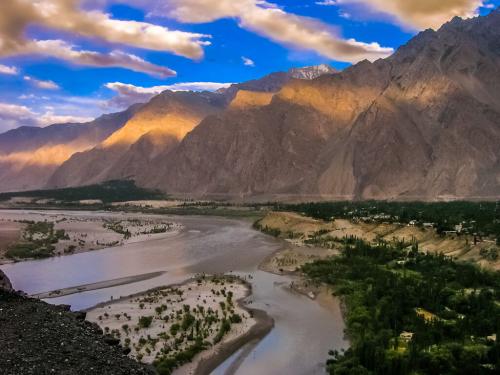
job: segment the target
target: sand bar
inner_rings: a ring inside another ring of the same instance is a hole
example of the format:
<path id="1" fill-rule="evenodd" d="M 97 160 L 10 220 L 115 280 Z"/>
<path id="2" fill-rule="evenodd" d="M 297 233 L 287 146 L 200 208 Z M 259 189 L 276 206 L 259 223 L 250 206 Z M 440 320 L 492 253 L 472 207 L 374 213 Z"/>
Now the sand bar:
<path id="1" fill-rule="evenodd" d="M 157 272 L 147 273 L 144 274 L 130 276 L 109 280 L 87 284 L 55 290 L 46 292 L 39 293 L 31 295 L 32 298 L 46 299 L 64 296 L 77 293 L 94 290 L 103 289 L 111 287 L 133 283 L 142 281 L 154 278 L 162 275 L 166 272 L 162 271 Z"/>

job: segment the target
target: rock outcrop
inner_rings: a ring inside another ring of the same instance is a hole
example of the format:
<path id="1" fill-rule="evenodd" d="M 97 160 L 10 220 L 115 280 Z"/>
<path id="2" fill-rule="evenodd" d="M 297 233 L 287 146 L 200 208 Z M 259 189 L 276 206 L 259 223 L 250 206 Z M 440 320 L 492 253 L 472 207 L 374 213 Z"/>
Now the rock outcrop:
<path id="1" fill-rule="evenodd" d="M 9 279 L 6 275 L 1 269 L 0 272 L 0 290 L 12 291 L 12 285 Z"/>

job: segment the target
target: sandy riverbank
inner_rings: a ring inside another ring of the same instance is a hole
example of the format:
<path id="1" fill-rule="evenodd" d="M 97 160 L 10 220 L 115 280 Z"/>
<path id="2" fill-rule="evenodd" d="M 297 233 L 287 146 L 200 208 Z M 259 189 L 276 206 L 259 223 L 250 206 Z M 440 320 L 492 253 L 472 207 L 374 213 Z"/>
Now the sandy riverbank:
<path id="1" fill-rule="evenodd" d="M 297 239 L 282 239 L 287 243 L 284 248 L 266 257 L 258 267 L 263 271 L 279 275 L 287 274 L 294 279 L 288 286 L 291 292 L 303 295 L 314 301 L 327 310 L 334 314 L 340 310 L 340 314 L 345 322 L 346 312 L 346 307 L 343 301 L 339 300 L 334 294 L 332 287 L 324 284 L 311 283 L 300 271 L 300 268 L 307 263 L 326 258 L 339 255 L 340 251 L 336 249 L 312 246 L 304 243 L 304 237 Z M 272 212 L 265 217 L 261 222 L 269 228 L 279 228 L 282 232 L 291 231 L 302 231 L 307 234 L 313 233 L 327 226 L 331 229 L 333 228 L 330 224 L 326 224 L 317 220 L 295 214 L 285 213 L 276 213 Z"/>
<path id="2" fill-rule="evenodd" d="M 31 295 L 30 297 L 41 299 L 46 299 L 60 297 L 73 294 L 82 292 L 95 290 L 108 288 L 142 281 L 146 280 L 163 275 L 166 272 L 153 272 L 140 275 L 136 275 L 99 282 L 87 284 L 50 291 Z"/>
<path id="3" fill-rule="evenodd" d="M 179 374 L 204 374 L 215 368 L 248 341 L 261 338 L 269 332 L 273 325 L 272 319 L 264 312 L 246 308 L 243 304 L 243 299 L 247 297 L 251 291 L 251 286 L 239 278 L 233 277 L 207 277 L 188 280 L 182 284 L 156 288 L 146 292 L 101 304 L 87 311 L 87 319 L 100 325 L 103 330 L 119 338 L 124 346 L 130 348 L 130 356 L 146 363 L 162 360 L 174 361 L 181 366 L 175 371 Z M 206 349 L 195 355 L 191 362 L 183 364 L 181 359 L 198 339 L 204 343 Z M 224 324 L 229 331 L 222 334 Z M 229 330 L 225 322 L 229 322 Z"/>
<path id="4" fill-rule="evenodd" d="M 31 259 L 27 257 L 13 259 L 6 256 L 8 249 L 15 244 L 30 242 L 30 238 L 43 238 L 44 233 L 26 233 L 27 222 L 47 222 L 53 224 L 53 231 L 64 231 L 64 237 L 52 244 L 54 249 L 51 255 L 55 256 L 72 254 L 118 246 L 130 243 L 163 238 L 179 233 L 182 229 L 182 225 L 164 219 L 160 217 L 149 216 L 145 219 L 135 215 L 109 215 L 98 213 L 92 216 L 88 215 L 68 214 L 48 211 L 44 212 L 6 211 L 0 211 L 0 264 Z"/>

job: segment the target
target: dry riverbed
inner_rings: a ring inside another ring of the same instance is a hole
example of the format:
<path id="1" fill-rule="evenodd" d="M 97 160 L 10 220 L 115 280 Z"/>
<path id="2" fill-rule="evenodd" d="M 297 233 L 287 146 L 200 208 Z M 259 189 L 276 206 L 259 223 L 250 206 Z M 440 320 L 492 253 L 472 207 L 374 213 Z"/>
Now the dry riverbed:
<path id="1" fill-rule="evenodd" d="M 214 368 L 228 356 L 249 340 L 262 337 L 272 328 L 272 320 L 261 312 L 257 313 L 244 307 L 240 301 L 250 294 L 250 285 L 238 278 L 227 276 L 200 276 L 179 285 L 162 287 L 140 294 L 101 304 L 87 312 L 87 319 L 100 325 L 103 330 L 119 339 L 124 347 L 130 348 L 129 356 L 145 363 L 155 363 L 161 368 L 170 370 L 177 368 L 176 373 L 183 374 L 205 373 Z"/>

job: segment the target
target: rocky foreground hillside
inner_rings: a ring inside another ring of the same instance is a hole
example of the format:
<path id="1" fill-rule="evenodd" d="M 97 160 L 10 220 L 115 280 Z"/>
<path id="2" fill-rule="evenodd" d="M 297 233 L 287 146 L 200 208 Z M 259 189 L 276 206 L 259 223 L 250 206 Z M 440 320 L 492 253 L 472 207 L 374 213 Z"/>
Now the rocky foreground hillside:
<path id="1" fill-rule="evenodd" d="M 0 290 L 10 291 L 12 290 L 12 286 L 10 281 L 3 271 L 1 269 L 0 271 Z"/>
<path id="2" fill-rule="evenodd" d="M 64 306 L 54 306 L 37 300 L 24 297 L 14 292 L 5 290 L 0 288 L 0 373 L 4 375 L 77 374 L 105 374 L 114 375 L 143 374 L 155 374 L 153 370 L 146 366 L 136 362 L 125 355 L 117 340 L 105 337 L 98 326 L 84 320 L 84 315 L 71 312 Z"/>

